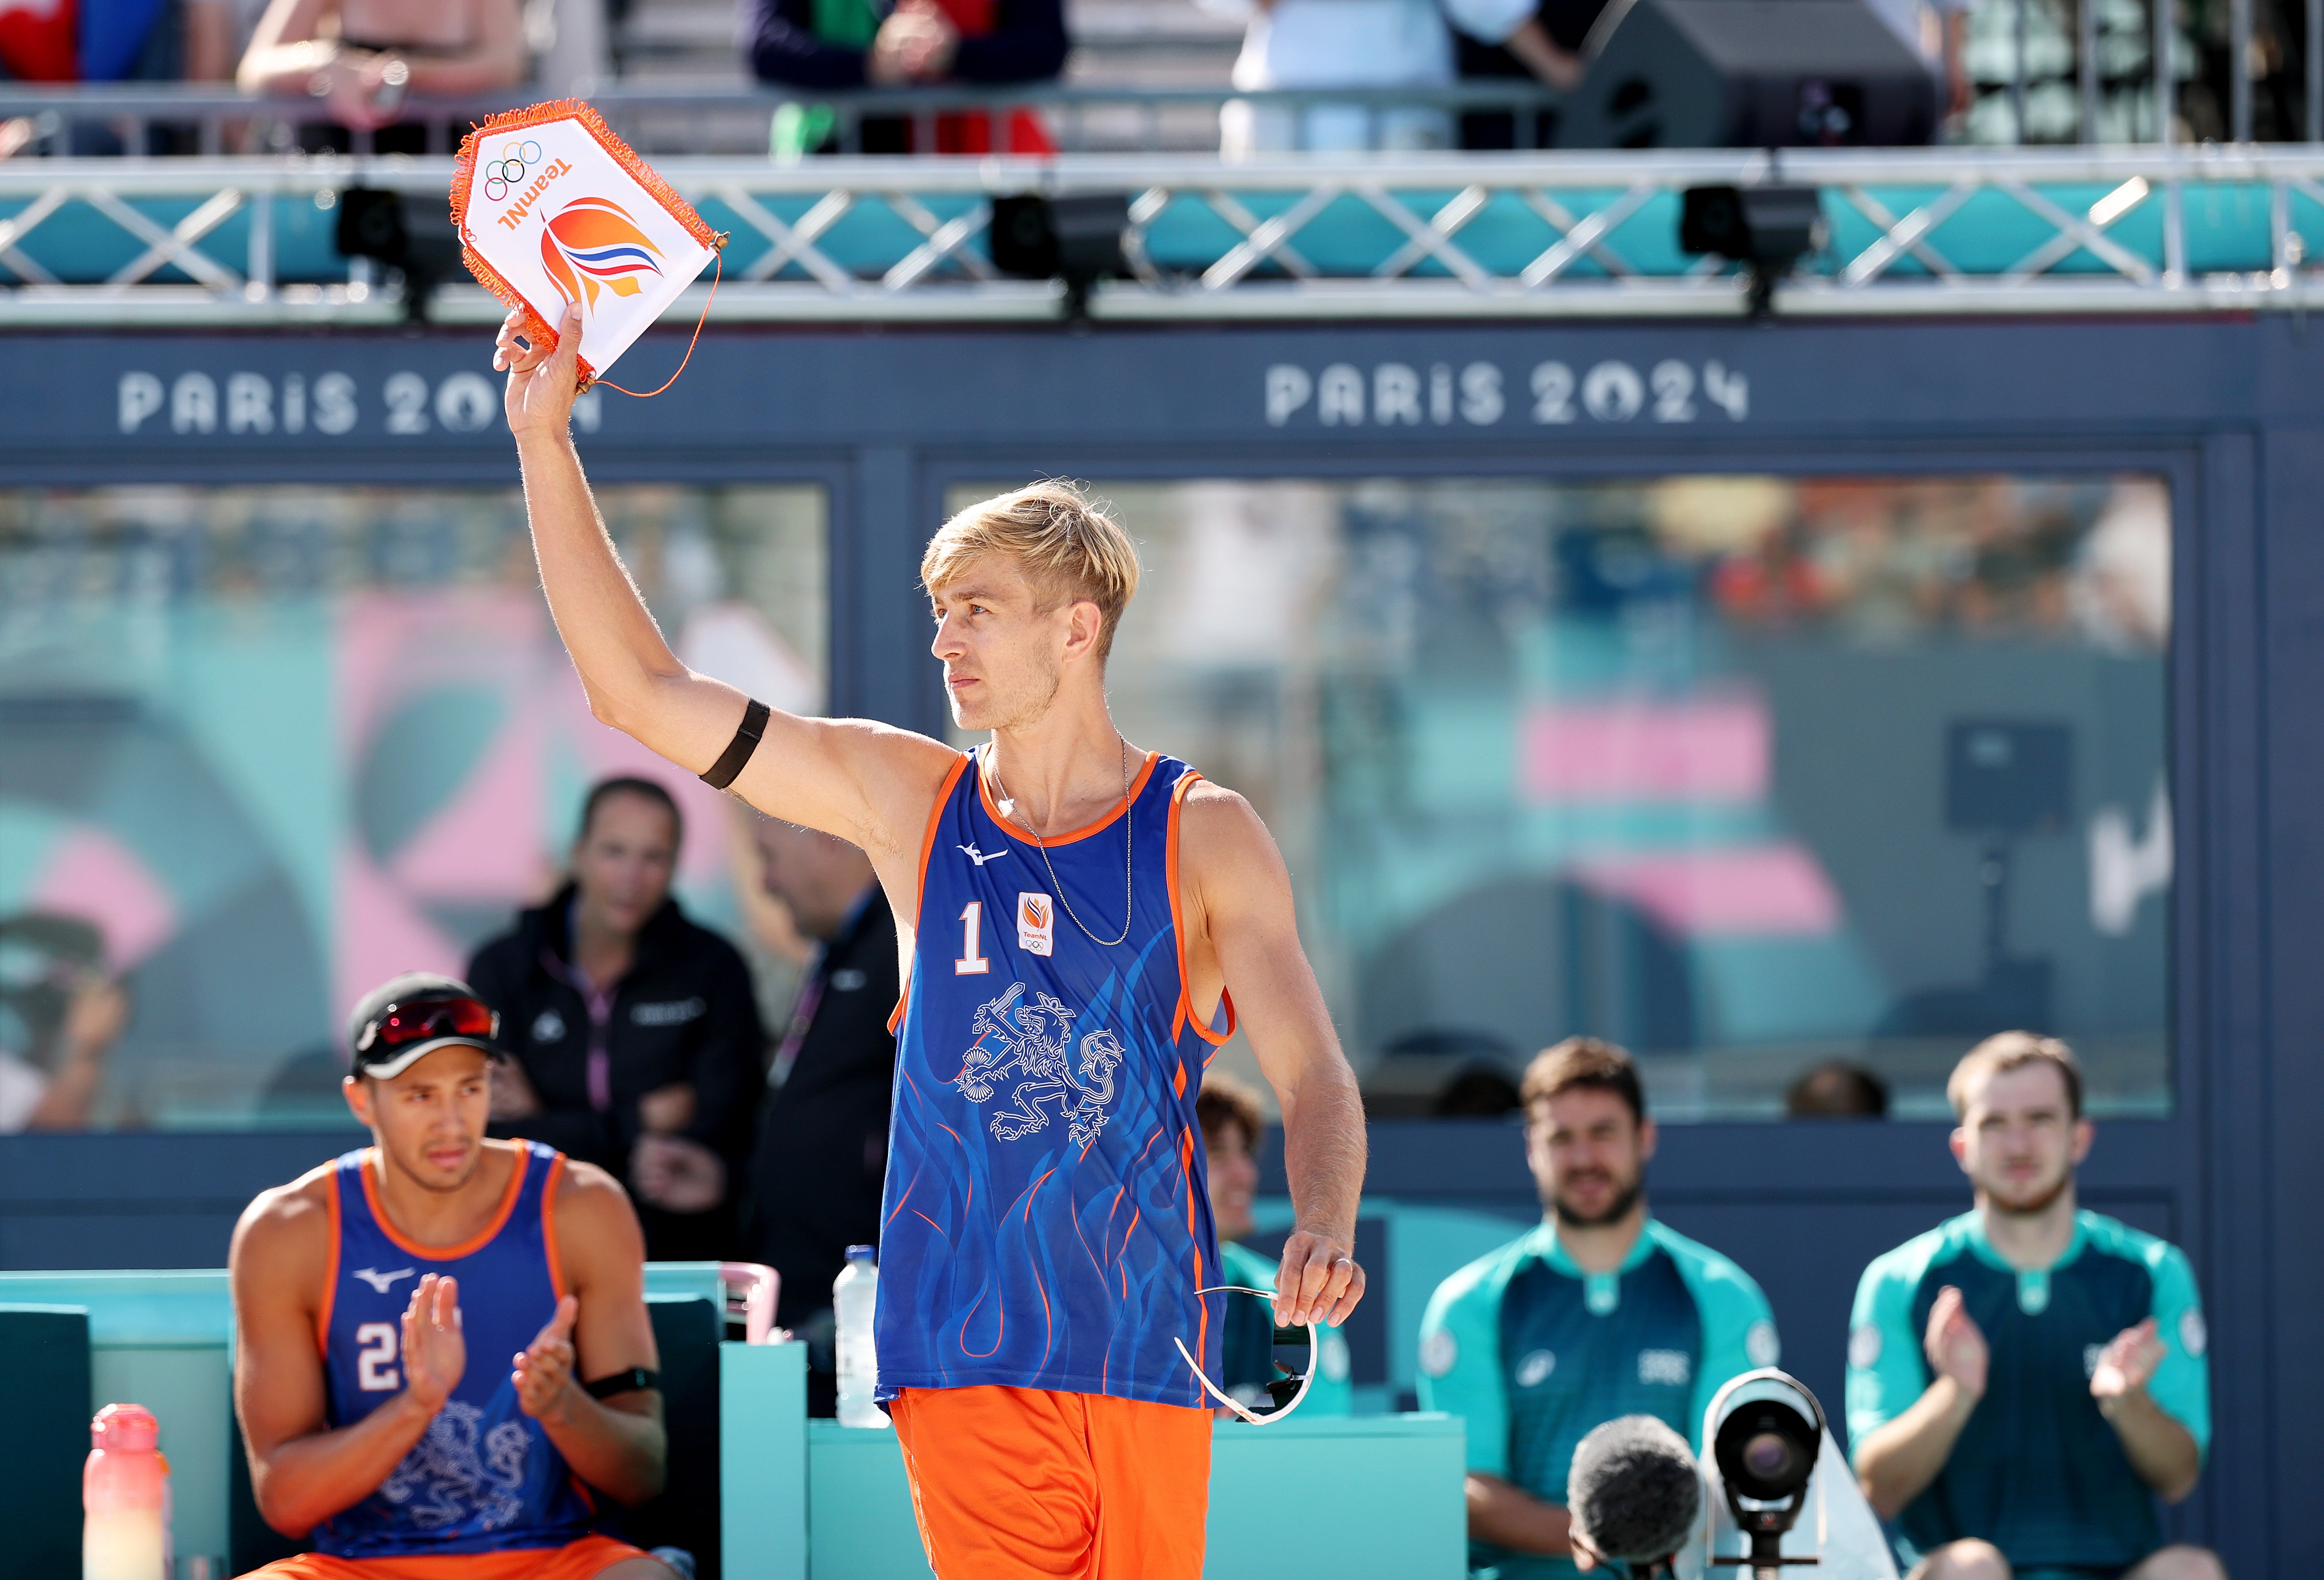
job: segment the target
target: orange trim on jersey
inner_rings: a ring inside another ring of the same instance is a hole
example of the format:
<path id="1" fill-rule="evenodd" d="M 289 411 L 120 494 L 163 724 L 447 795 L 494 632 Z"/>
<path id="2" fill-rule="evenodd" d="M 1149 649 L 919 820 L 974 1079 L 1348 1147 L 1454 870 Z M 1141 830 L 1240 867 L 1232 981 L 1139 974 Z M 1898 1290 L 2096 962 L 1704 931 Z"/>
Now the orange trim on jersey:
<path id="1" fill-rule="evenodd" d="M 959 778 L 971 762 L 973 753 L 963 753 L 942 782 L 928 816 L 920 855 L 912 918 L 915 930 L 913 954 L 915 966 L 919 953 L 927 873 L 943 815 Z M 887 1024 L 891 1036 L 896 1033 L 906 1014 L 910 991 L 910 976 L 908 973 L 901 985 L 899 999 Z"/>
<path id="2" fill-rule="evenodd" d="M 1151 751 L 1147 753 L 1141 770 L 1132 782 L 1127 798 L 1102 818 L 1081 828 L 1066 834 L 1041 839 L 1001 816 L 991 797 L 989 786 L 982 773 L 982 758 L 977 757 L 979 796 L 988 815 L 1011 836 L 1026 844 L 1053 848 L 1081 840 L 1101 832 L 1123 815 L 1146 787 L 1161 754 Z"/>
<path id="3" fill-rule="evenodd" d="M 342 1229 L 338 1176 L 339 1170 L 335 1164 L 327 1178 L 327 1207 L 330 1248 L 317 1322 L 318 1350 L 327 1363 L 328 1359 L 328 1331 L 335 1307 L 336 1284 L 341 1252 Z"/>
<path id="4" fill-rule="evenodd" d="M 1207 1357 L 1207 1335 L 1209 1317 L 1207 1301 L 1199 1292 L 1204 1285 L 1201 1235 L 1195 1194 L 1192 1187 L 1192 1165 L 1194 1159 L 1194 1137 L 1191 1130 L 1182 1133 L 1180 1159 L 1188 1203 L 1188 1230 L 1194 1248 L 1193 1285 L 1199 1313 L 1198 1343 L 1194 1354 L 1199 1358 Z"/>
<path id="5" fill-rule="evenodd" d="M 1186 792 L 1204 776 L 1190 769 L 1173 789 L 1166 840 L 1166 885 L 1168 894 L 1181 991 L 1177 1006 L 1178 1015 L 1207 1042 L 1221 1047 L 1233 1036 L 1238 1022 L 1230 994 L 1222 988 L 1221 999 L 1229 1018 L 1224 1031 L 1213 1032 L 1206 1023 L 1193 1015 L 1186 963 L 1187 954 L 1183 913 L 1179 900 L 1178 861 L 1181 815 Z"/>
<path id="6" fill-rule="evenodd" d="M 566 1155 L 558 1152 L 552 1159 L 544 1185 L 541 1205 L 541 1221 L 545 1252 L 554 1297 L 560 1302 L 567 1291 L 556 1228 L 555 1207 L 557 1190 L 567 1163 Z"/>
<path id="7" fill-rule="evenodd" d="M 515 1207 L 528 1170 L 530 1153 L 520 1146 L 512 1157 L 511 1178 L 501 1202 L 487 1225 L 466 1242 L 449 1247 L 430 1247 L 407 1239 L 392 1224 L 383 1210 L 373 1178 L 372 1162 L 377 1156 L 377 1148 L 369 1149 L 362 1167 L 363 1187 L 366 1203 L 382 1234 L 408 1253 L 423 1259 L 443 1261 L 458 1260 L 482 1250 L 504 1228 Z"/>

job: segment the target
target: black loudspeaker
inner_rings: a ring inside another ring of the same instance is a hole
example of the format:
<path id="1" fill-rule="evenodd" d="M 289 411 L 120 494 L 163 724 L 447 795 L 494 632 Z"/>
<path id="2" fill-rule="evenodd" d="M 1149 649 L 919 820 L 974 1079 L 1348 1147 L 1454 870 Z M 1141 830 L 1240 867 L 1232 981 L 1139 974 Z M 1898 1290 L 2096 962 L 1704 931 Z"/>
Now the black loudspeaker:
<path id="1" fill-rule="evenodd" d="M 1936 72 L 1861 0 L 1618 0 L 1600 15 L 1584 47 L 1585 75 L 1559 118 L 1559 146 L 1573 149 L 1915 145 L 1930 143 L 1939 125 L 1940 85 Z"/>

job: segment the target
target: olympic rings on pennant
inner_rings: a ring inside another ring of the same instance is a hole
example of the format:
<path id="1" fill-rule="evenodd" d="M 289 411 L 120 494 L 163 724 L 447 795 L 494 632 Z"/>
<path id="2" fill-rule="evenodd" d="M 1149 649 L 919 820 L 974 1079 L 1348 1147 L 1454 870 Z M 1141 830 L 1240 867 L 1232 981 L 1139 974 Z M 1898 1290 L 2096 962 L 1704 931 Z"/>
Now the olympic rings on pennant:
<path id="1" fill-rule="evenodd" d="M 484 196 L 488 201 L 502 201 L 512 189 L 521 183 L 530 166 L 540 161 L 543 150 L 536 140 L 527 140 L 504 145 L 503 159 L 484 165 Z"/>

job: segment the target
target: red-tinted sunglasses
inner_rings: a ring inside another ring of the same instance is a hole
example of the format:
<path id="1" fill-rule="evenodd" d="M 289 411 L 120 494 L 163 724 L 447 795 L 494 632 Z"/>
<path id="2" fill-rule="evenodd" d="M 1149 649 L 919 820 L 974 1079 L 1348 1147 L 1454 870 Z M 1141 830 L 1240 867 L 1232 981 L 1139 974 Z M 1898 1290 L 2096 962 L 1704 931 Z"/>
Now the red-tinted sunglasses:
<path id="1" fill-rule="evenodd" d="M 474 1039 L 489 1043 L 497 1037 L 500 1022 L 499 1013 L 473 997 L 447 996 L 420 998 L 389 1005 L 381 1016 L 366 1023 L 355 1043 L 357 1055 L 378 1056 L 427 1040 L 447 1038 Z"/>

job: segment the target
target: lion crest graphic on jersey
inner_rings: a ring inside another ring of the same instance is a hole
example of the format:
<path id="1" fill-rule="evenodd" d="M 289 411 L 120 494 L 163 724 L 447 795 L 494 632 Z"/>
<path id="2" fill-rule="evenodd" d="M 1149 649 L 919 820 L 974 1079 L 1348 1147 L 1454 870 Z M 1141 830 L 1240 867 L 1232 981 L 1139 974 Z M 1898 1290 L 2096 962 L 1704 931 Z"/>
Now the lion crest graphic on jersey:
<path id="1" fill-rule="evenodd" d="M 624 297 L 639 294 L 643 276 L 659 276 L 659 251 L 629 213 L 605 198 L 578 197 L 548 220 L 541 240 L 542 264 L 554 283 L 567 300 L 584 300 L 593 310 L 601 287 Z"/>
<path id="2" fill-rule="evenodd" d="M 989 1128 L 998 1139 L 1012 1141 L 1047 1127 L 1051 1116 L 1041 1105 L 1053 1098 L 1073 1143 L 1085 1148 L 1105 1125 L 1104 1106 L 1112 1099 L 1123 1050 L 1118 1035 L 1110 1029 L 1093 1030 L 1074 1041 L 1070 1024 L 1078 1015 L 1048 993 L 1038 993 L 1027 1003 L 1027 985 L 1019 982 L 977 1010 L 970 1030 L 973 1039 L 952 1084 L 974 1104 L 989 1103 L 1014 1077 L 1007 1106 L 991 1116 Z"/>
<path id="3" fill-rule="evenodd" d="M 423 1435 L 379 1489 L 380 1496 L 401 1510 L 420 1529 L 434 1529 L 475 1519 L 481 1529 L 489 1530 L 511 1524 L 521 1514 L 530 1434 L 519 1420 L 504 1420 L 480 1434 L 483 1412 L 473 1405 L 455 1399 L 447 1402 Z"/>

